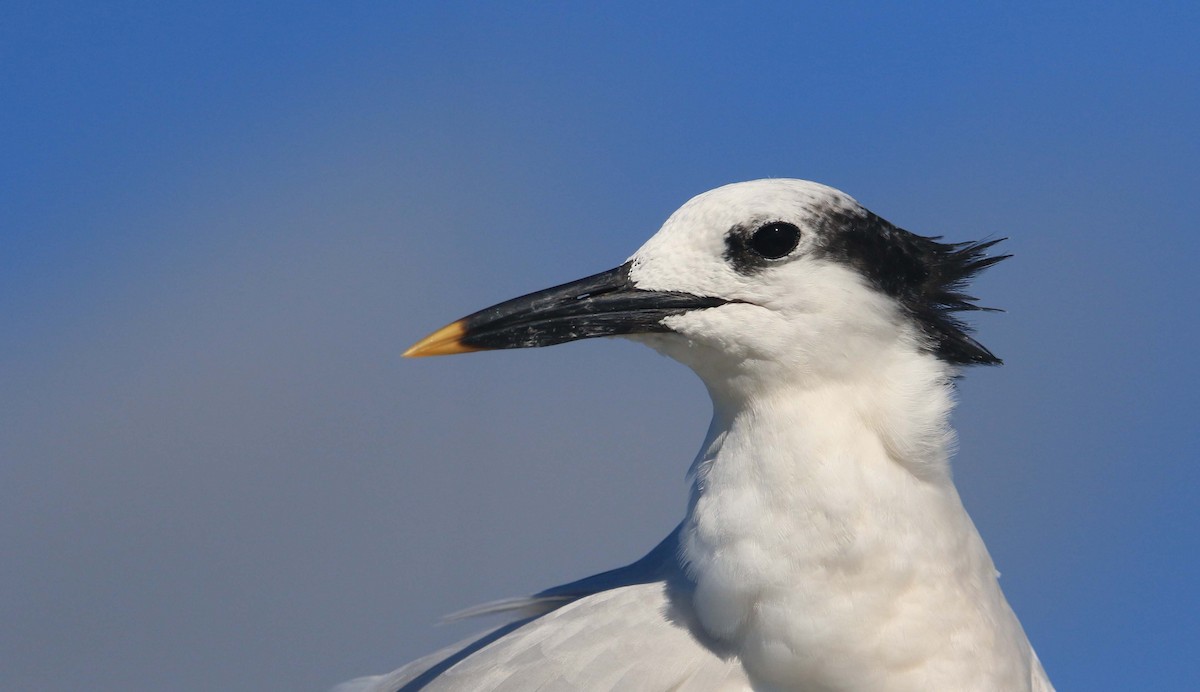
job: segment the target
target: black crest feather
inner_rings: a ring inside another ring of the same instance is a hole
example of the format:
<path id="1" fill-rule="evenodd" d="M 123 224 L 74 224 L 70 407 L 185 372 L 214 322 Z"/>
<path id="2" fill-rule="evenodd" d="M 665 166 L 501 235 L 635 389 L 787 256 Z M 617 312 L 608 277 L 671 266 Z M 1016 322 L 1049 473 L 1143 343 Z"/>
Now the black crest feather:
<path id="1" fill-rule="evenodd" d="M 983 270 L 1012 255 L 988 255 L 987 251 L 1005 238 L 977 242 L 942 243 L 939 237 L 920 236 L 898 227 L 866 210 L 849 211 L 837 209 L 821 211 L 817 216 L 823 220 L 821 231 L 821 249 L 825 255 L 850 265 L 885 293 L 897 299 L 919 324 L 933 351 L 940 359 L 957 364 L 1001 364 L 1001 360 L 970 336 L 971 328 L 956 316 L 958 312 L 996 309 L 978 306 L 974 297 L 964 292 L 969 281 Z"/>

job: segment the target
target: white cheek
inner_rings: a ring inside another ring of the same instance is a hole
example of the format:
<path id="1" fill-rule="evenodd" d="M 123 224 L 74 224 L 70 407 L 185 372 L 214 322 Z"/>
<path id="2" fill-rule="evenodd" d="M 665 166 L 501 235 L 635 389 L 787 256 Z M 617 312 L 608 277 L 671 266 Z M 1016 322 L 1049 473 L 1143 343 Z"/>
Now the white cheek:
<path id="1" fill-rule="evenodd" d="M 765 308 L 746 303 L 731 303 L 715 308 L 695 311 L 665 318 L 662 323 L 680 337 L 672 340 L 676 351 L 683 349 L 682 353 L 671 352 L 671 356 L 692 364 L 697 357 L 705 357 L 731 363 L 743 362 L 749 360 L 774 359 L 785 350 L 788 325 L 779 314 Z"/>

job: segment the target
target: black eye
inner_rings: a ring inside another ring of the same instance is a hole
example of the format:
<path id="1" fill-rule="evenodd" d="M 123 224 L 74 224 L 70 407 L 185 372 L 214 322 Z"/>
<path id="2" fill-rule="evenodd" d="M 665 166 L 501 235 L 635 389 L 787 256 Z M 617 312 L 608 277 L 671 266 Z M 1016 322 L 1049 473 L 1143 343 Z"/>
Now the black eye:
<path id="1" fill-rule="evenodd" d="M 793 224 L 782 222 L 773 222 L 762 226 L 755 230 L 748 240 L 748 247 L 757 254 L 766 259 L 779 259 L 791 253 L 798 245 L 800 238 L 800 230 Z"/>

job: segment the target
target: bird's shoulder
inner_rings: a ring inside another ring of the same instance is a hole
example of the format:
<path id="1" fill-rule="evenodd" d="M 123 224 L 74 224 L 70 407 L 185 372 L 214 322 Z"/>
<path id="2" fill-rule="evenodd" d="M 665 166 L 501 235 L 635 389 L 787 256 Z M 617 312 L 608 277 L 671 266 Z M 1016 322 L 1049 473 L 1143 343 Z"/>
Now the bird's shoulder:
<path id="1" fill-rule="evenodd" d="M 617 587 L 583 597 L 544 615 L 518 621 L 430 655 L 389 674 L 345 683 L 334 692 L 445 692 L 467 690 L 604 690 L 713 692 L 751 689 L 738 659 L 705 642 L 696 632 L 690 612 L 672 597 L 672 586 L 665 581 Z"/>
<path id="2" fill-rule="evenodd" d="M 627 690 L 653 692 L 672 690 L 702 692 L 750 689 L 739 659 L 704 637 L 691 610 L 690 590 L 677 563 L 678 529 L 640 560 L 623 567 L 543 591 L 530 597 L 495 602 L 465 611 L 461 615 L 508 613 L 523 618 L 413 662 L 390 674 L 356 680 L 337 688 L 336 692 L 443 692 L 455 690 Z"/>
<path id="3" fill-rule="evenodd" d="M 592 594 L 517 627 L 446 670 L 425 688 L 430 692 L 452 690 L 507 690 L 546 689 L 639 690 L 658 692 L 668 690 L 732 690 L 749 689 L 737 657 L 725 655 L 698 636 L 686 605 L 673 598 L 671 585 L 664 581 L 618 587 Z"/>

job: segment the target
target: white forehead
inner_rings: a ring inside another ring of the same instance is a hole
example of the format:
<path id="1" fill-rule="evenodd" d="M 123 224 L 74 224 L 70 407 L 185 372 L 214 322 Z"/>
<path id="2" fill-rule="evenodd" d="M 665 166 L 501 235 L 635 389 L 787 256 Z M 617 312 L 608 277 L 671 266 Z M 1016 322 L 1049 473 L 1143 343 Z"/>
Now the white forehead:
<path id="1" fill-rule="evenodd" d="M 841 191 L 815 182 L 793 179 L 763 179 L 726 185 L 693 197 L 669 217 L 660 230 L 632 256 L 631 277 L 639 287 L 654 289 L 688 285 L 708 277 L 696 276 L 696 273 L 722 273 L 726 268 L 723 261 L 726 234 L 735 226 L 753 226 L 772 221 L 787 221 L 800 227 L 802 231 L 812 229 L 812 220 L 831 211 L 849 211 L 861 208 L 855 200 Z M 801 248 L 814 240 L 814 233 L 804 233 Z"/>

